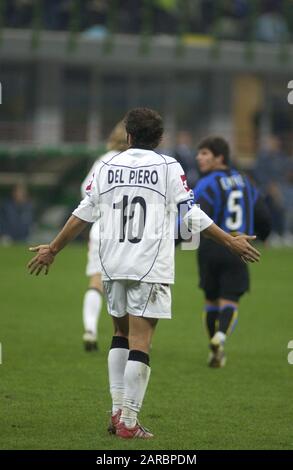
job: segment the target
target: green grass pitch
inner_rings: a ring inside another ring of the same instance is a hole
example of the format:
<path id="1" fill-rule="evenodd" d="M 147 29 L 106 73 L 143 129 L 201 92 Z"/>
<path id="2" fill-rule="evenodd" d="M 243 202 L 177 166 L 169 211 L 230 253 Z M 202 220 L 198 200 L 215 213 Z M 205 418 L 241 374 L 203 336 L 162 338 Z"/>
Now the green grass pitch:
<path id="1" fill-rule="evenodd" d="M 293 339 L 292 283 L 293 273 L 293 251 L 263 249 L 262 263 L 252 266 L 252 292 L 242 300 L 238 325 L 227 345 L 227 367 L 220 370 L 211 370 L 206 366 L 207 352 L 207 340 L 202 324 L 202 293 L 198 290 L 194 252 L 176 252 L 176 284 L 173 290 L 173 321 L 160 321 L 153 343 L 151 354 L 152 375 L 140 418 L 142 423 L 155 433 L 153 441 L 123 441 L 106 434 L 110 405 L 107 380 L 107 352 L 111 335 L 111 322 L 104 306 L 100 324 L 100 352 L 89 354 L 83 351 L 81 341 L 82 330 L 81 315 L 82 298 L 87 282 L 84 272 L 86 259 L 86 246 L 71 245 L 59 256 L 47 277 L 34 278 L 26 273 L 25 266 L 30 257 L 25 246 L 0 248 L 1 305 L 0 324 L 0 341 L 2 345 L 2 364 L 0 368 L 0 449 L 161 449 L 183 450 L 189 449 L 293 449 L 292 419 L 293 409 L 293 365 L 288 364 L 288 342 Z"/>

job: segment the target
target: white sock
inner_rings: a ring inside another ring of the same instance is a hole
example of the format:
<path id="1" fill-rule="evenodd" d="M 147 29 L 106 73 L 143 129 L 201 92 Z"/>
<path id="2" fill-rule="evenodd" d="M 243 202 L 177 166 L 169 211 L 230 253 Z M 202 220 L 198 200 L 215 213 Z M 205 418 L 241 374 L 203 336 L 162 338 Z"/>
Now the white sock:
<path id="1" fill-rule="evenodd" d="M 224 344 L 224 343 L 226 339 L 226 334 L 220 331 L 216 332 L 213 338 L 215 340 L 222 344 Z"/>
<path id="2" fill-rule="evenodd" d="M 147 388 L 151 370 L 149 366 L 142 362 L 133 360 L 128 360 L 125 370 L 124 379 L 124 383 L 125 389 L 123 403 L 122 414 L 120 420 L 125 423 L 126 427 L 130 428 L 134 427 L 137 421 L 137 416 L 141 408 L 146 390 Z"/>
<path id="3" fill-rule="evenodd" d="M 92 333 L 97 337 L 97 327 L 100 314 L 102 306 L 102 295 L 95 289 L 88 289 L 84 296 L 83 309 L 83 316 L 84 330 Z"/>
<path id="4" fill-rule="evenodd" d="M 119 347 L 110 349 L 108 356 L 108 367 L 109 379 L 110 391 L 112 399 L 112 415 L 116 414 L 119 409 L 122 409 L 123 404 L 124 386 L 124 375 L 125 369 L 128 359 L 129 354 L 129 350 L 123 347 Z"/>

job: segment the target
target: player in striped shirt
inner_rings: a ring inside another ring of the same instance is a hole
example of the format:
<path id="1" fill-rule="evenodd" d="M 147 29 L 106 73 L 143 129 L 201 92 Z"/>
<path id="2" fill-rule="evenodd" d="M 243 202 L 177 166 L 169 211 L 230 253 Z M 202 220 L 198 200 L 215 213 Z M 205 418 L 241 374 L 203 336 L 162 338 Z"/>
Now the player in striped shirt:
<path id="1" fill-rule="evenodd" d="M 195 200 L 206 213 L 226 232 L 234 236 L 243 233 L 251 235 L 256 233 L 259 239 L 264 241 L 270 233 L 270 215 L 261 194 L 249 178 L 233 168 L 230 163 L 230 151 L 228 143 L 221 137 L 212 136 L 203 140 L 199 145 L 196 159 L 202 176 L 194 188 Z M 205 291 L 205 304 L 206 324 L 210 341 L 210 352 L 208 362 L 210 367 L 224 367 L 226 360 L 224 349 L 224 343 L 235 327 L 237 322 L 239 301 L 242 295 L 249 290 L 249 273 L 246 264 L 224 247 L 219 245 L 213 241 L 203 238 L 198 251 L 198 262 L 200 277 L 200 287 Z"/>

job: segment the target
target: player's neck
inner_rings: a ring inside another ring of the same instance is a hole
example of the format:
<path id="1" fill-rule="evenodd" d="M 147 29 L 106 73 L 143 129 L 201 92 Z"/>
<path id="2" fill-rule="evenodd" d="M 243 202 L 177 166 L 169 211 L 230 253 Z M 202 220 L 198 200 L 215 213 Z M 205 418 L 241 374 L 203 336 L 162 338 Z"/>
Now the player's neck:
<path id="1" fill-rule="evenodd" d="M 229 169 L 229 167 L 228 166 L 223 164 L 218 164 L 220 165 L 215 165 L 213 169 L 210 171 L 219 171 L 224 170 L 224 171 Z"/>
<path id="2" fill-rule="evenodd" d="M 141 145 L 137 146 L 136 145 L 132 145 L 128 148 L 131 149 L 147 150 L 151 150 L 154 151 L 153 147 L 145 145 Z"/>

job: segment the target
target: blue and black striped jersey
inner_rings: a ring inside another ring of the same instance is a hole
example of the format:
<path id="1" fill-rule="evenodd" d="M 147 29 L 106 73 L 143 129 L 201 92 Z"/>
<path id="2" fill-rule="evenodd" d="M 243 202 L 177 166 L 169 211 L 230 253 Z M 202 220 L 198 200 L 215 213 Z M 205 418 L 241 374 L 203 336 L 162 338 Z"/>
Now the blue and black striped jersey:
<path id="1" fill-rule="evenodd" d="M 214 221 L 220 227 L 227 232 L 234 232 L 245 233 L 249 235 L 254 234 L 254 208 L 259 196 L 258 190 L 250 181 L 247 177 L 241 174 L 235 169 L 213 171 L 200 179 L 194 189 L 195 201 Z"/>

